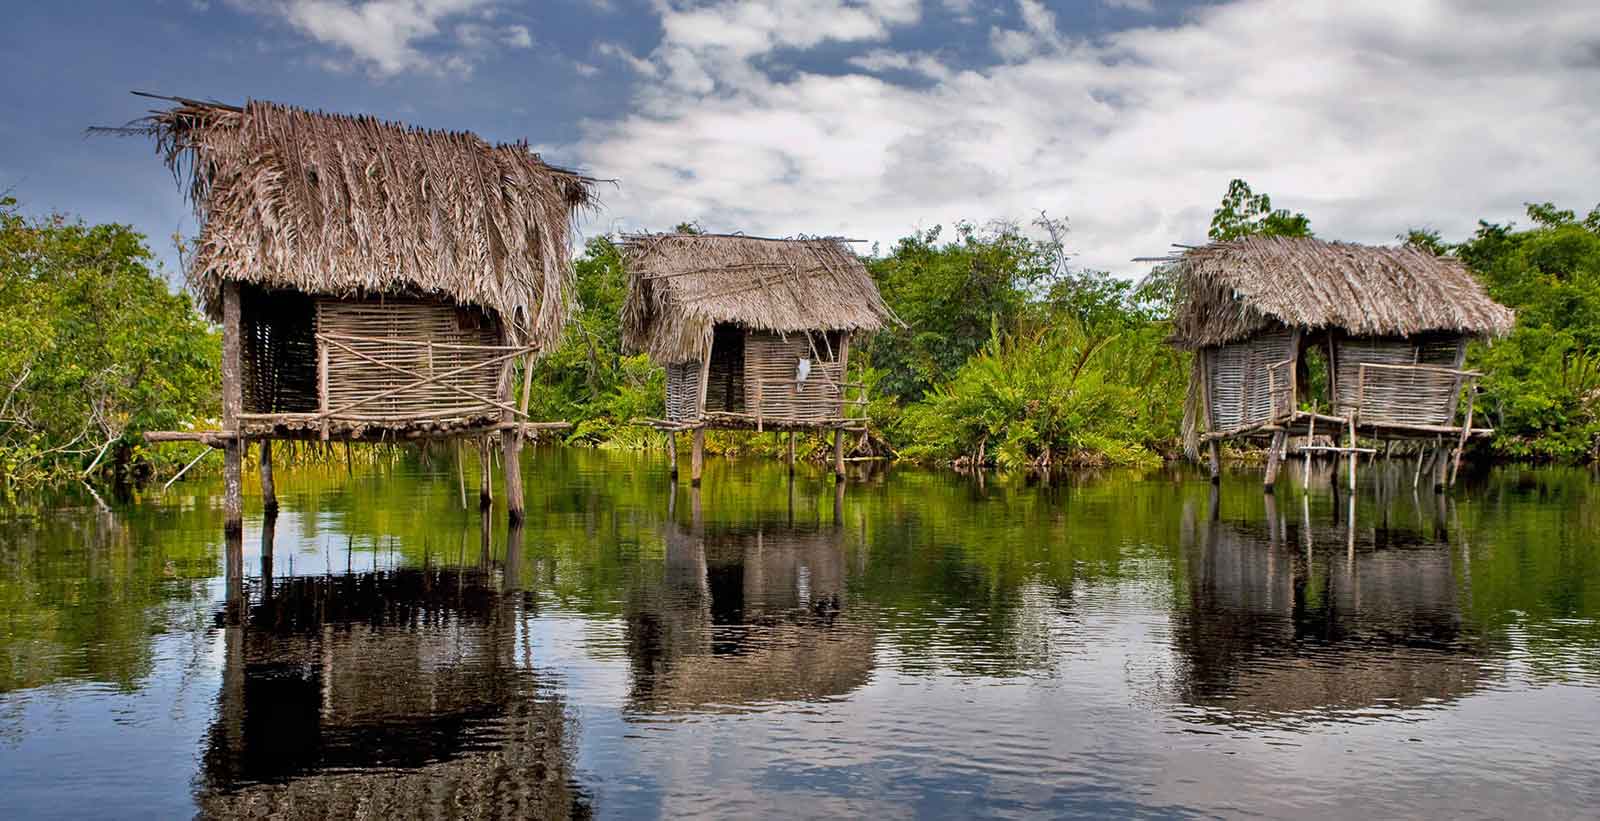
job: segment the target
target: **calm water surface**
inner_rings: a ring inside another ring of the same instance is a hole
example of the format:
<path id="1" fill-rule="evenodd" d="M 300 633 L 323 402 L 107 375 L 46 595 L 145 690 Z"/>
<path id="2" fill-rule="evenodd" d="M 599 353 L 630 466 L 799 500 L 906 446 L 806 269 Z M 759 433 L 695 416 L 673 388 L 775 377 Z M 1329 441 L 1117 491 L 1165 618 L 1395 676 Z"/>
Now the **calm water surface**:
<path id="1" fill-rule="evenodd" d="M 242 544 L 222 538 L 218 486 L 200 481 L 101 504 L 84 492 L 19 499 L 0 516 L 0 817 L 240 817 L 1128 816 L 1591 817 L 1600 803 L 1600 486 L 1587 470 L 1505 468 L 1467 479 L 1451 500 L 1413 494 L 1409 464 L 1365 469 L 1359 493 L 1336 495 L 1325 472 L 1304 493 L 1297 468 L 1275 497 L 1263 497 L 1254 475 L 1230 476 L 1218 491 L 1189 471 L 1088 477 L 1049 487 L 904 470 L 860 478 L 840 495 L 820 472 L 716 461 L 701 492 L 669 484 L 657 460 L 629 455 L 542 449 L 525 466 L 530 520 L 520 531 L 462 510 L 453 463 L 398 461 L 361 469 L 279 471 L 284 510 L 273 522 L 248 517 Z"/>

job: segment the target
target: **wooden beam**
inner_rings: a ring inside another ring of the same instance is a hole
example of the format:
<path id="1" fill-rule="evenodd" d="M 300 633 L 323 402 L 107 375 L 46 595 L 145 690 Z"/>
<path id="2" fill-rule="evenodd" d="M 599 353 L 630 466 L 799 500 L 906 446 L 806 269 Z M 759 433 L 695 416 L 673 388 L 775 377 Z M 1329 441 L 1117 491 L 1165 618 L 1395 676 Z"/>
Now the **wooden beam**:
<path id="1" fill-rule="evenodd" d="M 242 340 L 240 286 L 236 280 L 228 279 L 222 282 L 223 320 L 223 341 L 221 371 L 222 393 L 222 420 L 226 430 L 238 431 L 238 416 L 242 410 Z M 242 533 L 242 441 L 236 437 L 224 441 L 224 529 L 226 534 L 234 535 Z"/>
<path id="2" fill-rule="evenodd" d="M 833 464 L 836 481 L 843 483 L 845 478 L 844 459 L 844 442 L 847 431 L 841 426 L 835 432 L 833 447 Z"/>
<path id="3" fill-rule="evenodd" d="M 691 487 L 699 487 L 702 479 L 704 455 L 705 429 L 697 426 L 694 430 L 691 458 Z"/>
<path id="4" fill-rule="evenodd" d="M 516 353 L 505 356 L 498 388 L 500 400 L 497 404 L 502 408 L 502 425 L 512 426 L 502 431 L 503 463 L 508 520 L 513 526 L 521 524 L 525 517 L 524 490 L 520 470 L 520 458 L 523 442 L 523 428 L 517 422 L 518 411 L 510 405 Z M 511 328 L 502 318 L 502 335 L 506 345 L 512 345 Z"/>
<path id="5" fill-rule="evenodd" d="M 264 439 L 260 441 L 259 452 L 259 468 L 263 502 L 263 510 L 268 515 L 276 514 L 278 507 L 273 470 L 272 439 Z"/>
<path id="6" fill-rule="evenodd" d="M 1264 479 L 1264 486 L 1269 491 L 1273 491 L 1283 456 L 1283 451 L 1286 446 L 1287 433 L 1280 430 L 1274 434 L 1269 450 Z"/>

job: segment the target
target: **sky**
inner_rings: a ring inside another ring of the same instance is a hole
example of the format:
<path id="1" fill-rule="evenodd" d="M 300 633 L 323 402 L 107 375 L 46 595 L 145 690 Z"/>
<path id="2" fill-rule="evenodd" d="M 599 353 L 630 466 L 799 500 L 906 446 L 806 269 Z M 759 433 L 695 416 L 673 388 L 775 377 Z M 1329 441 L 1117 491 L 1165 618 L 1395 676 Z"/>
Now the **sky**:
<path id="1" fill-rule="evenodd" d="M 599 190 L 604 207 L 578 226 L 584 235 L 698 223 L 703 229 L 768 235 L 841 234 L 890 246 L 909 232 L 957 222 L 1066 217 L 1076 264 L 1134 277 L 1145 268 L 1131 259 L 1201 241 L 1230 178 L 1242 177 L 1280 206 L 1305 213 L 1323 238 L 1383 243 L 1416 226 L 1464 239 L 1479 223 L 1522 220 L 1524 203 L 1550 201 L 1582 213 L 1600 203 L 1600 8 L 1591 0 L 1237 0 L 1199 3 L 1156 0 L 1012 0 L 546 0 L 71 0 L 9 3 L 0 43 L 0 184 L 31 214 L 65 212 L 92 222 L 127 222 L 146 234 L 171 274 L 174 235 L 198 230 L 179 189 L 146 140 L 84 135 L 88 126 L 126 124 L 152 107 L 130 89 L 233 102 L 261 99 L 478 133 L 490 141 L 529 140 L 547 160 L 614 181 Z"/>

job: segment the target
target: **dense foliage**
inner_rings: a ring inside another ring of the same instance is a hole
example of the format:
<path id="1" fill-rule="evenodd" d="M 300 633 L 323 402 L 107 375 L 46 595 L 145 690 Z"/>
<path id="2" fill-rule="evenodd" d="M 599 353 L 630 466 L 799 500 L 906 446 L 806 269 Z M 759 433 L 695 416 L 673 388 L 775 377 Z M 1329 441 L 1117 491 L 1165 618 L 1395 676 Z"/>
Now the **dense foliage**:
<path id="1" fill-rule="evenodd" d="M 137 470 L 140 453 L 135 433 L 146 429 L 175 427 L 181 422 L 217 414 L 219 337 L 195 310 L 188 295 L 172 293 L 163 277 L 151 267 L 153 258 L 141 235 L 124 225 L 88 225 L 59 216 L 31 220 L 20 213 L 15 199 L 0 199 L 0 481 L 10 484 L 79 473 L 95 461 L 119 471 Z"/>
<path id="2" fill-rule="evenodd" d="M 1547 204 L 1529 204 L 1527 211 L 1533 226 L 1518 231 L 1514 225 L 1482 224 L 1470 240 L 1444 249 L 1459 256 L 1482 277 L 1492 297 L 1517 311 L 1516 328 L 1507 339 L 1472 347 L 1469 365 L 1486 372 L 1480 406 L 1497 432 L 1490 446 L 1503 455 L 1567 460 L 1600 456 L 1600 206 L 1580 221 L 1573 212 Z"/>

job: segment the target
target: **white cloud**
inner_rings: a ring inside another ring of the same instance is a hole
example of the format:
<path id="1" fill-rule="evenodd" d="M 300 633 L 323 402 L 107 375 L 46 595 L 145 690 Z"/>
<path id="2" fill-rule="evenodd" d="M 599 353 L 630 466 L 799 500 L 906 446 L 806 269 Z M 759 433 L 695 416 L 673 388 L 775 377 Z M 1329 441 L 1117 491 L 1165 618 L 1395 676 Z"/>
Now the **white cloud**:
<path id="1" fill-rule="evenodd" d="M 280 19 L 301 34 L 336 51 L 345 59 L 376 77 L 389 77 L 409 71 L 466 75 L 490 48 L 502 47 L 531 48 L 532 34 L 522 25 L 499 27 L 489 24 L 500 4 L 495 0 L 231 0 L 239 8 Z M 340 66 L 339 61 L 325 58 L 318 61 L 331 67 Z"/>
<path id="2" fill-rule="evenodd" d="M 1321 236 L 1384 242 L 1409 226 L 1426 223 L 1459 237 L 1482 218 L 1515 218 L 1524 200 L 1555 200 L 1576 208 L 1592 205 L 1600 172 L 1600 20 L 1583 0 L 1513 7 L 1481 0 L 1321 4 L 1287 0 L 1242 0 L 1196 11 L 1180 25 L 1127 30 L 1089 41 L 1062 35 L 1047 8 L 1024 2 L 1021 28 L 990 33 L 1003 62 L 978 69 L 922 72 L 936 81 L 906 87 L 872 73 L 915 66 L 917 57 L 871 48 L 847 64 L 861 73 L 771 75 L 760 59 L 778 50 L 832 42 L 882 43 L 894 27 L 916 19 L 915 6 L 834 3 L 817 13 L 784 2 L 660 8 L 665 36 L 658 49 L 638 61 L 659 79 L 640 88 L 633 113 L 615 122 L 593 124 L 574 152 L 599 174 L 623 181 L 608 201 L 612 214 L 635 226 L 662 228 L 693 218 L 710 228 L 777 234 L 841 232 L 890 242 L 912 228 L 963 218 L 1026 218 L 1041 209 L 1071 217 L 1080 262 L 1132 274 L 1131 257 L 1165 250 L 1169 243 L 1203 240 L 1209 215 L 1230 177 L 1243 176 L 1278 204 L 1306 212 Z"/>

